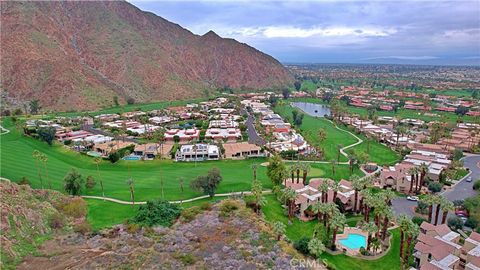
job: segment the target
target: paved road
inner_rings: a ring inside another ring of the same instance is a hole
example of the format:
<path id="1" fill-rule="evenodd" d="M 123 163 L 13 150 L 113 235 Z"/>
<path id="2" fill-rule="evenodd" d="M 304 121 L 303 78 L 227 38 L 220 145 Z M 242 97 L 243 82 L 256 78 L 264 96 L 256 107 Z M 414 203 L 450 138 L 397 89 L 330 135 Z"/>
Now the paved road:
<path id="1" fill-rule="evenodd" d="M 255 118 L 251 113 L 247 112 L 248 113 L 248 117 L 246 121 L 247 131 L 249 138 L 249 140 L 248 138 L 249 143 L 256 144 L 260 146 L 264 146 L 265 145 L 265 141 L 257 132 L 255 128 Z"/>
<path id="2" fill-rule="evenodd" d="M 463 200 L 469 197 L 475 196 L 477 193 L 473 189 L 473 184 L 475 180 L 480 179 L 480 169 L 479 165 L 480 159 L 480 155 L 472 155 L 464 158 L 464 163 L 465 167 L 469 168 L 471 172 L 472 182 L 467 182 L 466 177 L 459 181 L 452 189 L 448 190 L 441 194 L 442 196 L 446 197 L 449 201 L 459 200 Z M 397 198 L 392 201 L 392 207 L 396 215 L 405 214 L 409 216 L 414 216 L 413 207 L 418 204 L 415 202 L 409 201 L 405 198 Z M 435 206 L 432 213 L 434 213 L 432 219 L 434 219 L 435 213 Z M 453 216 L 453 213 L 449 213 L 449 217 Z"/>

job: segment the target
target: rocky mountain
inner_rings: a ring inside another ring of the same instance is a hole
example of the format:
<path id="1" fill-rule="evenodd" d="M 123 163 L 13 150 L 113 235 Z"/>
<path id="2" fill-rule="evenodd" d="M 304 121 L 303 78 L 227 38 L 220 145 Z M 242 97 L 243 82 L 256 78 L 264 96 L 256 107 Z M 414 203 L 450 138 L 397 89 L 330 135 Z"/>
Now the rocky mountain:
<path id="1" fill-rule="evenodd" d="M 2 86 L 4 99 L 12 103 L 39 99 L 42 107 L 60 110 L 74 110 L 91 109 L 113 105 L 113 97 L 117 96 L 120 102 L 124 103 L 129 99 L 141 102 L 199 97 L 214 89 L 223 87 L 253 89 L 277 87 L 292 82 L 292 76 L 277 60 L 249 46 L 230 39 L 222 38 L 211 31 L 202 36 L 195 35 L 180 26 L 148 12 L 144 12 L 127 2 L 117 1 L 1 1 L 1 52 Z"/>

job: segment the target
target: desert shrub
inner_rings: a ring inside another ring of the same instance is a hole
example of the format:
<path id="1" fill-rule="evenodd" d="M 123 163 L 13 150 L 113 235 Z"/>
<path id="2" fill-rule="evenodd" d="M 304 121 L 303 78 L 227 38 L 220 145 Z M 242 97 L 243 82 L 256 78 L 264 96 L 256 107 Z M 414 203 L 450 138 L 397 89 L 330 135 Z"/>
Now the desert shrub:
<path id="1" fill-rule="evenodd" d="M 203 202 L 200 206 L 201 209 L 205 211 L 208 211 L 212 209 L 212 204 L 209 202 Z"/>
<path id="2" fill-rule="evenodd" d="M 179 216 L 181 212 L 180 208 L 176 205 L 170 203 L 166 201 L 156 200 L 158 201 L 149 201 L 145 204 L 140 206 L 136 214 L 133 218 L 132 221 L 136 223 L 148 226 L 158 225 L 165 226 L 170 226 Z"/>
<path id="3" fill-rule="evenodd" d="M 110 153 L 108 156 L 108 159 L 112 162 L 110 163 L 114 163 L 117 162 L 120 158 L 120 154 L 119 156 L 118 152 L 112 152 L 114 153 Z"/>
<path id="4" fill-rule="evenodd" d="M 53 229 L 59 229 L 64 227 L 65 223 L 65 219 L 63 215 L 57 212 L 49 216 L 48 221 L 49 226 Z"/>
<path id="5" fill-rule="evenodd" d="M 361 254 L 365 256 L 369 256 L 370 254 L 370 252 L 363 247 L 361 247 L 359 251 L 360 251 Z"/>
<path id="6" fill-rule="evenodd" d="M 310 253 L 308 247 L 308 243 L 309 243 L 311 239 L 308 237 L 303 237 L 296 241 L 295 241 L 293 245 L 295 249 L 296 249 L 303 254 L 307 255 Z"/>
<path id="7" fill-rule="evenodd" d="M 478 225 L 478 221 L 476 221 L 476 220 L 472 218 L 468 218 L 465 223 L 464 225 L 473 229 L 477 227 Z"/>
<path id="8" fill-rule="evenodd" d="M 73 228 L 74 231 L 82 234 L 86 234 L 90 232 L 91 232 L 92 228 L 91 224 L 87 221 L 84 221 L 78 224 L 75 224 Z"/>
<path id="9" fill-rule="evenodd" d="M 174 257 L 175 258 L 179 260 L 185 265 L 193 265 L 195 262 L 195 258 L 192 254 L 188 253 L 186 254 L 175 254 Z"/>
<path id="10" fill-rule="evenodd" d="M 128 233 L 133 234 L 137 232 L 141 229 L 141 226 L 137 224 L 133 223 L 129 223 L 126 225 L 126 229 Z"/>
<path id="11" fill-rule="evenodd" d="M 96 183 L 95 178 L 94 180 L 93 176 L 89 175 L 90 176 L 87 176 L 86 180 L 85 187 L 87 190 L 91 190 L 95 187 Z"/>
<path id="12" fill-rule="evenodd" d="M 424 218 L 416 216 L 415 215 L 412 219 L 412 222 L 418 225 L 420 225 L 425 221 L 426 221 Z"/>
<path id="13" fill-rule="evenodd" d="M 431 192 L 436 193 L 441 191 L 442 189 L 442 184 L 438 182 L 431 182 L 428 184 L 428 188 Z"/>
<path id="14" fill-rule="evenodd" d="M 191 221 L 201 212 L 201 208 L 197 206 L 192 206 L 194 207 L 187 208 L 182 210 L 181 215 L 181 216 L 186 222 L 190 222 Z"/>
<path id="15" fill-rule="evenodd" d="M 73 140 L 65 140 L 64 143 L 63 141 L 64 145 L 68 145 L 66 146 L 71 145 L 72 141 Z"/>
<path id="16" fill-rule="evenodd" d="M 30 185 L 30 182 L 27 177 L 26 178 L 25 176 L 21 178 L 18 184 L 21 185 Z"/>
<path id="17" fill-rule="evenodd" d="M 230 216 L 231 213 L 239 209 L 240 207 L 240 203 L 237 201 L 229 199 L 222 201 L 220 205 L 220 215 L 225 217 Z"/>
<path id="18" fill-rule="evenodd" d="M 61 209 L 64 214 L 75 218 L 80 218 L 85 216 L 87 212 L 87 205 L 85 201 L 81 198 L 73 198 L 73 199 L 64 204 Z"/>
<path id="19" fill-rule="evenodd" d="M 450 218 L 447 221 L 447 225 L 453 230 L 455 230 L 462 229 L 463 225 L 463 222 L 459 217 L 455 216 Z"/>
<path id="20" fill-rule="evenodd" d="M 473 186 L 473 189 L 476 190 L 480 190 L 480 180 L 478 180 L 476 181 L 475 182 Z"/>

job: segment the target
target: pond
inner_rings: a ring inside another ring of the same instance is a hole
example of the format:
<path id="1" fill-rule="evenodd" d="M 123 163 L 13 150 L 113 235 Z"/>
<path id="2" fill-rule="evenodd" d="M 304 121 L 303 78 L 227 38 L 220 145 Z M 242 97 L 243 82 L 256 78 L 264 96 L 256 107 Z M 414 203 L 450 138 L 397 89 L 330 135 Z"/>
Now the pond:
<path id="1" fill-rule="evenodd" d="M 291 102 L 291 106 L 298 108 L 306 113 L 311 116 L 316 117 L 323 117 L 326 115 L 330 115 L 331 113 L 330 109 L 327 105 L 319 104 L 304 102 Z"/>

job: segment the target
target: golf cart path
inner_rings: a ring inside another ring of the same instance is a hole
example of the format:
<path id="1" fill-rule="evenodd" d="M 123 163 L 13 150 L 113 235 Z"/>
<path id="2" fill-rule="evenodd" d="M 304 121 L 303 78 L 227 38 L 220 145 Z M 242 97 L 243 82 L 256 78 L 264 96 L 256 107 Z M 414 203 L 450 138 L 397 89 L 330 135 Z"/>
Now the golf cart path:
<path id="1" fill-rule="evenodd" d="M 7 134 L 11 131 L 7 129 L 2 126 L 0 126 L 0 135 L 1 135 Z"/>
<path id="2" fill-rule="evenodd" d="M 146 201 L 141 201 L 133 203 L 130 201 L 125 201 L 113 198 L 108 197 L 96 196 L 90 196 L 84 195 L 86 196 L 81 196 L 82 198 L 103 200 L 127 205 L 136 204 L 146 204 Z M 253 193 L 250 191 L 238 191 L 240 192 L 235 192 L 225 193 L 215 194 L 214 197 L 223 197 L 234 196 L 249 195 Z M 205 195 L 193 198 L 184 200 L 170 201 L 168 202 L 171 203 L 176 204 L 190 202 L 199 200 L 207 198 L 209 198 L 209 195 Z M 265 190 L 264 189 L 263 194 L 269 194 L 273 191 L 269 190 Z"/>

